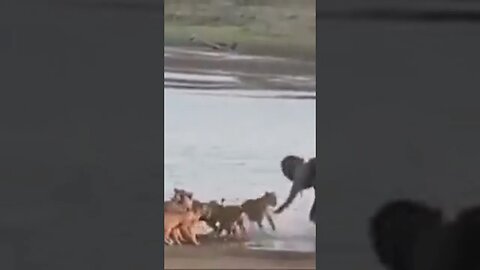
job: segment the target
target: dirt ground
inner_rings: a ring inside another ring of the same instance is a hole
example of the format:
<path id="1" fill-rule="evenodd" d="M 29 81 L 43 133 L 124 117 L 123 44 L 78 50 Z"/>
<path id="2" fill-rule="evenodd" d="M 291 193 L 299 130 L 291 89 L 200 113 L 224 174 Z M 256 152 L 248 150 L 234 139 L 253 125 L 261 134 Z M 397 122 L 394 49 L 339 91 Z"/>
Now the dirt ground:
<path id="1" fill-rule="evenodd" d="M 173 246 L 165 247 L 164 253 L 165 269 L 315 269 L 315 253 L 311 252 L 307 253 L 286 251 L 277 251 L 255 250 L 247 249 L 241 244 L 229 242 L 224 243 L 220 243 L 213 241 L 208 242 L 203 241 L 201 246 L 197 247 L 188 245 L 182 246 Z"/>

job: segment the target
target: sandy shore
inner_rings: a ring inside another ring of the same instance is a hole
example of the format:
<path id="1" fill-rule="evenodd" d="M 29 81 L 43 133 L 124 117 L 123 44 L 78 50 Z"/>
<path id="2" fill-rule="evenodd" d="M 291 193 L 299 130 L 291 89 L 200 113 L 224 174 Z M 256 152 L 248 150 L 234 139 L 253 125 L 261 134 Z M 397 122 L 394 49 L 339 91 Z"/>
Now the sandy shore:
<path id="1" fill-rule="evenodd" d="M 195 247 L 190 245 L 165 247 L 164 256 L 165 265 L 163 269 L 315 269 L 315 253 L 311 252 L 273 251 L 247 249 L 244 245 L 237 243 L 223 243 L 203 241 L 200 247 Z"/>

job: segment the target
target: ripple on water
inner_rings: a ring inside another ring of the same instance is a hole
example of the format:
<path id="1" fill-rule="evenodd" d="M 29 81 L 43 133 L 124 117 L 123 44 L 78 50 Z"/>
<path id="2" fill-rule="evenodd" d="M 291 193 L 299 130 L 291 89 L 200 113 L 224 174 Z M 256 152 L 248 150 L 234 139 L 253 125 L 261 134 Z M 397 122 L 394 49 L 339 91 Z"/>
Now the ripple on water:
<path id="1" fill-rule="evenodd" d="M 316 244 L 314 235 L 283 236 L 276 234 L 258 233 L 252 237 L 250 241 L 246 242 L 246 246 L 250 249 L 265 250 L 285 251 L 306 252 L 315 252 L 315 246 Z"/>

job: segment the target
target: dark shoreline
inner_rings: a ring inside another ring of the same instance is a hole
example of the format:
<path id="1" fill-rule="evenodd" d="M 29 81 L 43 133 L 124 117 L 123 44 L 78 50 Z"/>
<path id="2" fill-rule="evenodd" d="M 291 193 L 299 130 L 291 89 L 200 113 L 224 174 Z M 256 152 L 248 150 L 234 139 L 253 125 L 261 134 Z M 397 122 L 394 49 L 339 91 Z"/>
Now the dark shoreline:
<path id="1" fill-rule="evenodd" d="M 311 95 L 297 95 L 299 94 L 293 95 L 281 94 L 281 90 L 275 95 L 260 95 L 238 94 L 233 94 L 223 95 L 215 93 L 216 90 L 194 89 L 182 90 L 184 89 L 175 89 L 175 91 L 192 91 L 205 92 L 204 93 L 197 93 L 194 94 L 205 96 L 216 96 L 220 97 L 224 96 L 235 97 L 243 98 L 260 99 L 282 99 L 303 100 L 315 100 L 317 96 Z M 275 91 L 277 90 L 273 90 L 271 91 Z M 210 93 L 205 93 L 206 92 L 208 92 Z"/>
<path id="2" fill-rule="evenodd" d="M 238 55 L 246 55 L 260 58 L 254 60 L 250 59 L 240 60 L 230 60 L 210 58 L 203 58 L 199 59 L 191 58 L 170 57 L 167 55 L 164 60 L 164 64 L 165 68 L 183 68 L 187 67 L 191 69 L 221 69 L 227 71 L 247 71 L 251 73 L 264 74 L 273 74 L 300 75 L 315 75 L 315 69 L 316 63 L 314 57 L 309 59 L 309 61 L 299 58 L 290 58 L 284 55 L 278 55 L 272 56 L 278 59 L 276 60 L 268 60 L 268 57 L 273 57 L 270 55 L 258 52 L 254 53 L 238 53 Z M 166 51 L 170 48 L 190 49 L 200 51 L 198 52 L 217 53 L 217 51 L 205 49 L 200 47 L 182 46 L 165 46 Z"/>
<path id="3" fill-rule="evenodd" d="M 237 78 L 239 82 L 203 81 L 199 81 L 195 79 L 179 78 L 165 79 L 165 85 L 175 88 L 175 84 L 181 83 L 190 89 L 208 90 L 243 89 L 247 90 L 270 89 L 275 90 L 316 92 L 315 69 L 315 62 L 299 60 L 292 60 L 284 58 L 273 58 L 260 55 L 232 54 L 221 54 L 217 55 L 215 51 L 205 50 L 199 50 L 189 47 L 166 47 L 165 66 L 165 72 L 182 73 L 195 75 L 202 74 L 206 75 L 227 76 Z M 189 53 L 183 52 L 177 50 L 187 50 Z"/>
<path id="4" fill-rule="evenodd" d="M 181 268 L 186 269 L 315 269 L 316 263 L 316 252 L 302 252 L 274 250 L 262 250 L 248 249 L 238 244 L 225 244 L 219 243 L 215 244 L 209 243 L 210 244 L 201 245 L 197 247 L 188 245 L 182 246 L 173 246 L 165 247 L 164 251 L 165 269 L 177 269 Z"/>

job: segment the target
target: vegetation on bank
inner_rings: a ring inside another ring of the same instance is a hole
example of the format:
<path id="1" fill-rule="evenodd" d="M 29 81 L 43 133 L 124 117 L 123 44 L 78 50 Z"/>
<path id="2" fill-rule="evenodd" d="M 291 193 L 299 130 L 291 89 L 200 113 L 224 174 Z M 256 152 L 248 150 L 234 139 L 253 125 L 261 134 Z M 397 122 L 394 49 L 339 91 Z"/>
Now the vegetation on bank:
<path id="1" fill-rule="evenodd" d="M 164 0 L 165 46 L 189 46 L 196 45 L 189 40 L 192 35 L 214 42 L 238 43 L 238 51 L 242 52 L 260 54 L 299 57 L 313 60 L 315 56 L 315 0 L 310 0 L 197 0 Z"/>

